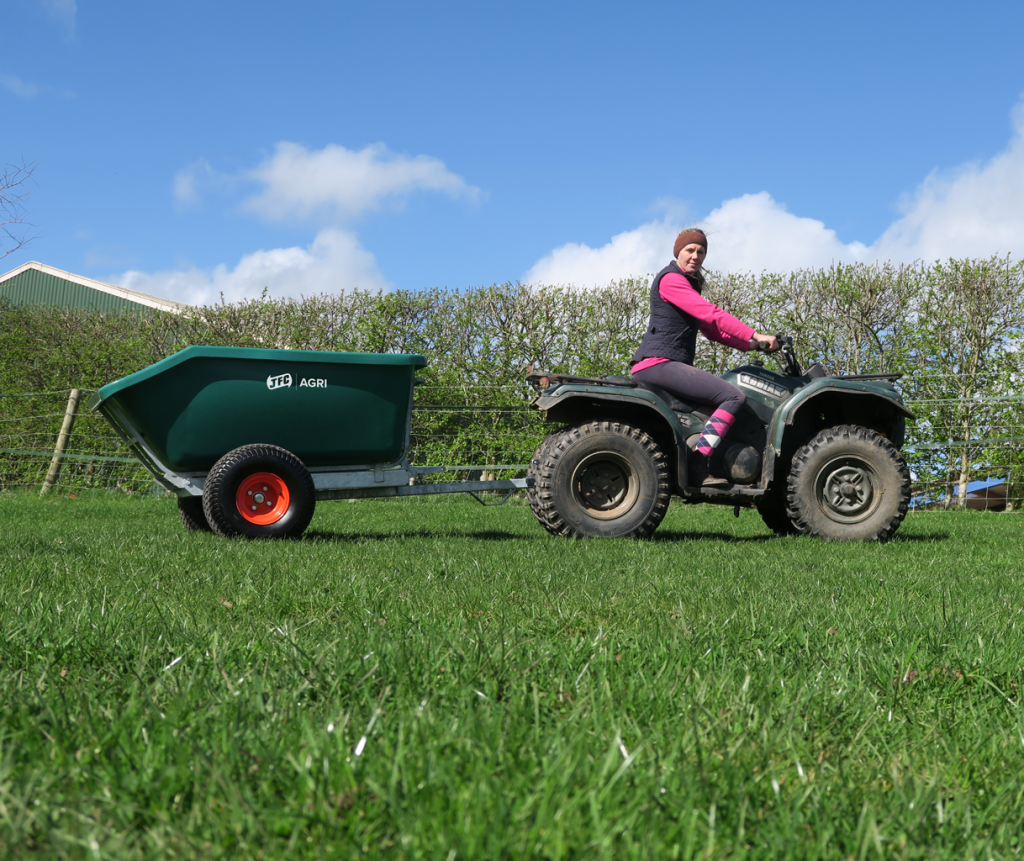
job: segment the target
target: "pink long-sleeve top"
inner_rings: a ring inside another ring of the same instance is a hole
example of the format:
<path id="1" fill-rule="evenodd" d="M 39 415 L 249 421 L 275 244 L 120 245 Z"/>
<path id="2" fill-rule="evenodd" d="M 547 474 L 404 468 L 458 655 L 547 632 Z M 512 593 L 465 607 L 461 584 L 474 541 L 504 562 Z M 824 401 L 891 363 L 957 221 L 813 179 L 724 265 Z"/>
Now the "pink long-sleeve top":
<path id="1" fill-rule="evenodd" d="M 661 298 L 698 320 L 700 331 L 710 340 L 744 351 L 750 350 L 750 341 L 755 333 L 754 329 L 702 297 L 693 287 L 685 276 L 670 271 L 662 277 L 658 287 Z M 662 357 L 648 357 L 635 364 L 631 370 L 633 373 L 670 360 Z"/>

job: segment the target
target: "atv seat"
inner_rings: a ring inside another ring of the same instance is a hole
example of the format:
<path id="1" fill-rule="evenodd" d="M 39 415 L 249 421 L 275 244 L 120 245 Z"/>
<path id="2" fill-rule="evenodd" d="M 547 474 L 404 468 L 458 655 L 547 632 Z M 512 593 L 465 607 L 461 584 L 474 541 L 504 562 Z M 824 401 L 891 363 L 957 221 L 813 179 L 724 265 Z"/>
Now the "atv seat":
<path id="1" fill-rule="evenodd" d="M 636 380 L 637 386 L 654 394 L 663 400 L 673 411 L 685 413 L 691 413 L 699 410 L 701 405 L 695 405 L 684 401 L 669 391 L 659 386 L 644 381 Z"/>

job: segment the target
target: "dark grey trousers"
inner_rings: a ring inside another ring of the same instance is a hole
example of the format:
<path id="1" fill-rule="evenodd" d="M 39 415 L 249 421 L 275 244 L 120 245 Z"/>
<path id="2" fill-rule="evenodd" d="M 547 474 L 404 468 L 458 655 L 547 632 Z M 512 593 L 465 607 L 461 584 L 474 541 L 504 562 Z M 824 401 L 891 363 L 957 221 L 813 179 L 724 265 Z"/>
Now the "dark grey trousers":
<path id="1" fill-rule="evenodd" d="M 735 417 L 745 401 L 745 396 L 741 390 L 716 376 L 693 366 L 670 360 L 648 368 L 633 374 L 636 379 L 659 386 L 677 395 L 682 400 L 710 405 Z"/>

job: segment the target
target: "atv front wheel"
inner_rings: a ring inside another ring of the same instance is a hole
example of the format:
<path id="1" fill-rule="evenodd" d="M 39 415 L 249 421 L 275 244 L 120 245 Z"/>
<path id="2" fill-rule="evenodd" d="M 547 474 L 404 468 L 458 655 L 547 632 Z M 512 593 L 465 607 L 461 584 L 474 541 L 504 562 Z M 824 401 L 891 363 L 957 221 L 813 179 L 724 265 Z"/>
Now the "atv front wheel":
<path id="1" fill-rule="evenodd" d="M 646 537 L 652 534 L 665 516 L 671 493 L 666 459 L 654 440 L 641 429 L 620 422 L 596 421 L 568 427 L 548 437 L 532 458 L 528 475 L 534 479 L 534 487 L 529 495 L 530 504 L 539 522 L 553 534 L 575 537 Z"/>
<path id="2" fill-rule="evenodd" d="M 785 494 L 772 490 L 756 503 L 756 508 L 766 526 L 779 536 L 786 536 L 799 534 L 800 530 L 795 526 L 787 511 Z"/>
<path id="3" fill-rule="evenodd" d="M 884 541 L 891 537 L 906 515 L 910 496 L 910 476 L 904 461 L 894 445 L 877 432 L 861 426 L 842 425 L 821 431 L 794 455 L 787 483 L 787 514 L 800 532 L 832 540 Z"/>

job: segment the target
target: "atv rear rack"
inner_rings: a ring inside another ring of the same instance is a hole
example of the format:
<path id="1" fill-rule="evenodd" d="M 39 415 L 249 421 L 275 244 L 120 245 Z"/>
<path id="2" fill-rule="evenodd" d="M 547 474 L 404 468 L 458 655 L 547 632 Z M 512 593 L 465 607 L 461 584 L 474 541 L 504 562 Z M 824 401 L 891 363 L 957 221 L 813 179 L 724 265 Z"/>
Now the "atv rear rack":
<path id="1" fill-rule="evenodd" d="M 537 391 L 542 392 L 554 385 L 610 386 L 624 388 L 639 388 L 638 382 L 630 377 L 616 376 L 608 376 L 597 378 L 550 373 L 541 371 L 536 371 L 527 374 L 526 379 L 529 385 Z"/>

